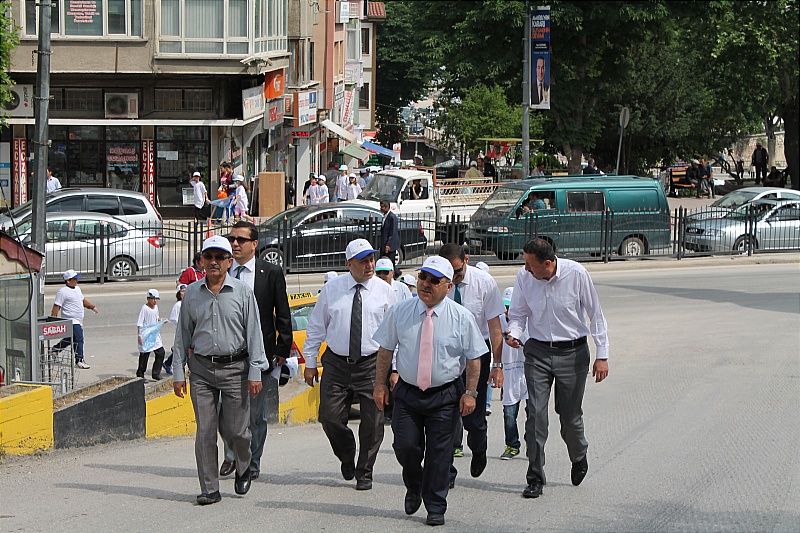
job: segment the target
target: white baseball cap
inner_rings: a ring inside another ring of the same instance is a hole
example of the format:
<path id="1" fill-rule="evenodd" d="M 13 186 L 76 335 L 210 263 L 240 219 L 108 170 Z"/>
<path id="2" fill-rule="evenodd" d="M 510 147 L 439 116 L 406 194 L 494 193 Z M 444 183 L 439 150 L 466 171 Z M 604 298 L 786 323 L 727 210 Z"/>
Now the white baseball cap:
<path id="1" fill-rule="evenodd" d="M 475 161 L 471 161 L 470 164 L 471 167 L 477 167 L 477 162 Z"/>
<path id="2" fill-rule="evenodd" d="M 355 173 L 352 173 L 348 175 L 348 179 L 349 178 L 357 179 L 357 177 Z"/>
<path id="3" fill-rule="evenodd" d="M 296 376 L 298 369 L 298 360 L 295 356 L 290 358 L 287 358 L 285 364 L 275 367 L 271 373 L 272 377 L 278 380 L 279 386 L 285 385 L 288 381 Z"/>
<path id="4" fill-rule="evenodd" d="M 245 181 L 245 178 L 241 175 L 236 175 L 233 179 L 233 181 Z"/>
<path id="5" fill-rule="evenodd" d="M 380 259 L 376 262 L 375 271 L 393 271 L 394 269 L 393 265 L 390 259 L 384 257 Z"/>
<path id="6" fill-rule="evenodd" d="M 373 249 L 371 244 L 365 239 L 356 239 L 349 243 L 346 248 L 346 260 L 350 260 L 354 258 L 361 259 L 371 254 L 378 252 L 378 250 Z"/>
<path id="7" fill-rule="evenodd" d="M 228 240 L 221 236 L 216 235 L 208 238 L 204 240 L 202 248 L 203 252 L 209 249 L 216 248 L 223 250 L 229 253 L 232 253 L 232 249 L 230 244 Z"/>
<path id="8" fill-rule="evenodd" d="M 150 289 L 147 293 L 147 298 L 151 298 L 160 299 L 160 295 L 158 290 L 154 289 Z"/>
<path id="9" fill-rule="evenodd" d="M 324 274 L 324 283 L 326 283 L 331 280 L 337 277 L 338 277 L 338 273 L 334 271 L 330 271 Z"/>
<path id="10" fill-rule="evenodd" d="M 488 273 L 490 269 L 488 265 L 485 262 L 481 261 L 476 264 L 475 267 L 483 271 Z"/>
<path id="11" fill-rule="evenodd" d="M 419 270 L 427 272 L 437 277 L 444 277 L 450 280 L 452 280 L 454 272 L 450 261 L 440 256 L 436 255 L 437 256 L 431 256 L 426 259 L 423 265 Z"/>
<path id="12" fill-rule="evenodd" d="M 180 291 L 185 289 L 189 286 L 186 284 L 178 284 L 176 288 L 176 293 L 180 292 Z"/>
<path id="13" fill-rule="evenodd" d="M 417 288 L 416 278 L 413 275 L 409 274 L 405 274 L 400 278 L 402 282 L 409 286 Z"/>
<path id="14" fill-rule="evenodd" d="M 502 298 L 505 306 L 510 306 L 511 300 L 513 293 L 513 287 L 507 287 L 503 292 Z"/>
<path id="15" fill-rule="evenodd" d="M 347 165 L 344 165 L 344 164 L 339 167 L 339 171 L 344 171 L 348 170 L 348 169 Z"/>
<path id="16" fill-rule="evenodd" d="M 65 281 L 75 278 L 80 278 L 80 274 L 76 272 L 76 271 L 72 269 L 69 269 L 64 272 L 62 276 Z"/>
<path id="17" fill-rule="evenodd" d="M 201 177 L 201 176 L 200 172 L 197 172 L 197 171 L 192 174 L 192 177 Z"/>

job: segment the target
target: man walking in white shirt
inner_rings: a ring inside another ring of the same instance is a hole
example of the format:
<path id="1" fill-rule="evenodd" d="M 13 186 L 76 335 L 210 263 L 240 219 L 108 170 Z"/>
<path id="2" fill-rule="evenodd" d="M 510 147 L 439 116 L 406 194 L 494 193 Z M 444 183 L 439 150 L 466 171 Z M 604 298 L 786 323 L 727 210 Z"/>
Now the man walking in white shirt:
<path id="1" fill-rule="evenodd" d="M 526 440 L 529 463 L 527 474 L 527 486 L 522 493 L 525 498 L 538 498 L 546 481 L 544 471 L 546 438 L 548 433 L 548 405 L 552 385 L 555 380 L 555 403 L 561 424 L 561 434 L 567 446 L 572 465 L 571 482 L 576 486 L 582 482 L 588 470 L 587 452 L 588 444 L 584 435 L 582 403 L 590 359 L 587 337 L 591 333 L 597 348 L 592 373 L 598 383 L 607 377 L 609 348 L 606 322 L 591 278 L 583 266 L 571 260 L 556 257 L 551 243 L 539 238 L 530 241 L 522 248 L 526 266 L 518 272 L 508 313 L 509 327 L 505 333 L 507 345 L 519 349 L 526 324 L 530 338 L 524 345 L 525 363 L 525 374 L 528 390 L 528 416 L 526 424 Z M 587 314 L 591 327 L 586 325 Z"/>
<path id="2" fill-rule="evenodd" d="M 192 176 L 191 183 L 193 189 L 194 199 L 193 203 L 194 207 L 194 218 L 195 222 L 204 221 L 208 218 L 202 211 L 205 205 L 210 202 L 205 185 L 202 181 L 200 172 L 194 172 Z"/>
<path id="3" fill-rule="evenodd" d="M 80 276 L 75 270 L 69 269 L 62 276 L 66 285 L 57 292 L 50 316 L 57 317 L 60 311 L 62 318 L 73 320 L 73 338 L 63 339 L 53 349 L 63 349 L 72 342 L 76 366 L 81 369 L 89 369 L 90 367 L 84 360 L 84 338 L 83 329 L 84 309 L 91 309 L 96 315 L 99 311 L 96 306 L 84 297 L 78 285 L 78 280 Z"/>

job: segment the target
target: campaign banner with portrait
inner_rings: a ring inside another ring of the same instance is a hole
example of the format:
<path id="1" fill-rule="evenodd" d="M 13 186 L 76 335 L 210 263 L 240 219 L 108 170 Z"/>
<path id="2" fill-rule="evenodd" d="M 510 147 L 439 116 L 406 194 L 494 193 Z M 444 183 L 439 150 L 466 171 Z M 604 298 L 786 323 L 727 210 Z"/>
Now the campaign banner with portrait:
<path id="1" fill-rule="evenodd" d="M 540 6 L 531 11 L 531 64 L 532 68 L 531 85 L 531 109 L 550 109 L 550 62 L 551 58 L 550 37 L 550 6 Z"/>

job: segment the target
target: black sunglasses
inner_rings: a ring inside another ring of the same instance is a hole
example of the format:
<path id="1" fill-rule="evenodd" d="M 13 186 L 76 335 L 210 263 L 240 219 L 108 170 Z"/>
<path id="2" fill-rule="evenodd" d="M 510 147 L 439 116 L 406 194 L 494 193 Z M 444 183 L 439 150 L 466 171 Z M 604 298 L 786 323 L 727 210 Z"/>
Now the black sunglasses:
<path id="1" fill-rule="evenodd" d="M 235 241 L 236 242 L 240 245 L 241 245 L 247 242 L 252 242 L 258 240 L 244 237 L 237 237 L 230 235 L 228 237 L 227 235 L 227 239 L 232 245 Z"/>
<path id="2" fill-rule="evenodd" d="M 443 277 L 436 277 L 423 271 L 418 274 L 418 280 L 423 281 L 427 281 L 433 285 L 438 285 L 443 282 L 447 282 L 447 278 Z"/>
<path id="3" fill-rule="evenodd" d="M 202 255 L 203 259 L 207 261 L 211 261 L 213 260 L 219 262 L 229 259 L 232 256 L 225 254 L 219 255 L 215 254 L 203 253 Z"/>

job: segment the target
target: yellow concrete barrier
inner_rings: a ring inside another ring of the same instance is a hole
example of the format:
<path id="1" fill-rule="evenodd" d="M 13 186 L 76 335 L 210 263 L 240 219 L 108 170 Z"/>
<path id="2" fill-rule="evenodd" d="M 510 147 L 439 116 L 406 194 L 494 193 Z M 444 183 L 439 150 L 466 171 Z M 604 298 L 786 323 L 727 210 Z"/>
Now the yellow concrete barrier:
<path id="1" fill-rule="evenodd" d="M 0 452 L 15 455 L 24 455 L 51 448 L 54 442 L 53 425 L 53 412 L 52 389 L 48 386 L 39 386 L 17 385 L 21 392 L 0 398 Z"/>
<path id="2" fill-rule="evenodd" d="M 285 402 L 280 403 L 278 417 L 279 423 L 288 424 L 303 424 L 317 421 L 320 401 L 320 387 L 317 385 L 298 394 Z"/>
<path id="3" fill-rule="evenodd" d="M 184 398 L 179 398 L 170 392 L 146 402 L 146 438 L 174 436 L 192 435 L 196 433 L 196 425 L 192 402 L 187 389 L 187 393 Z"/>

